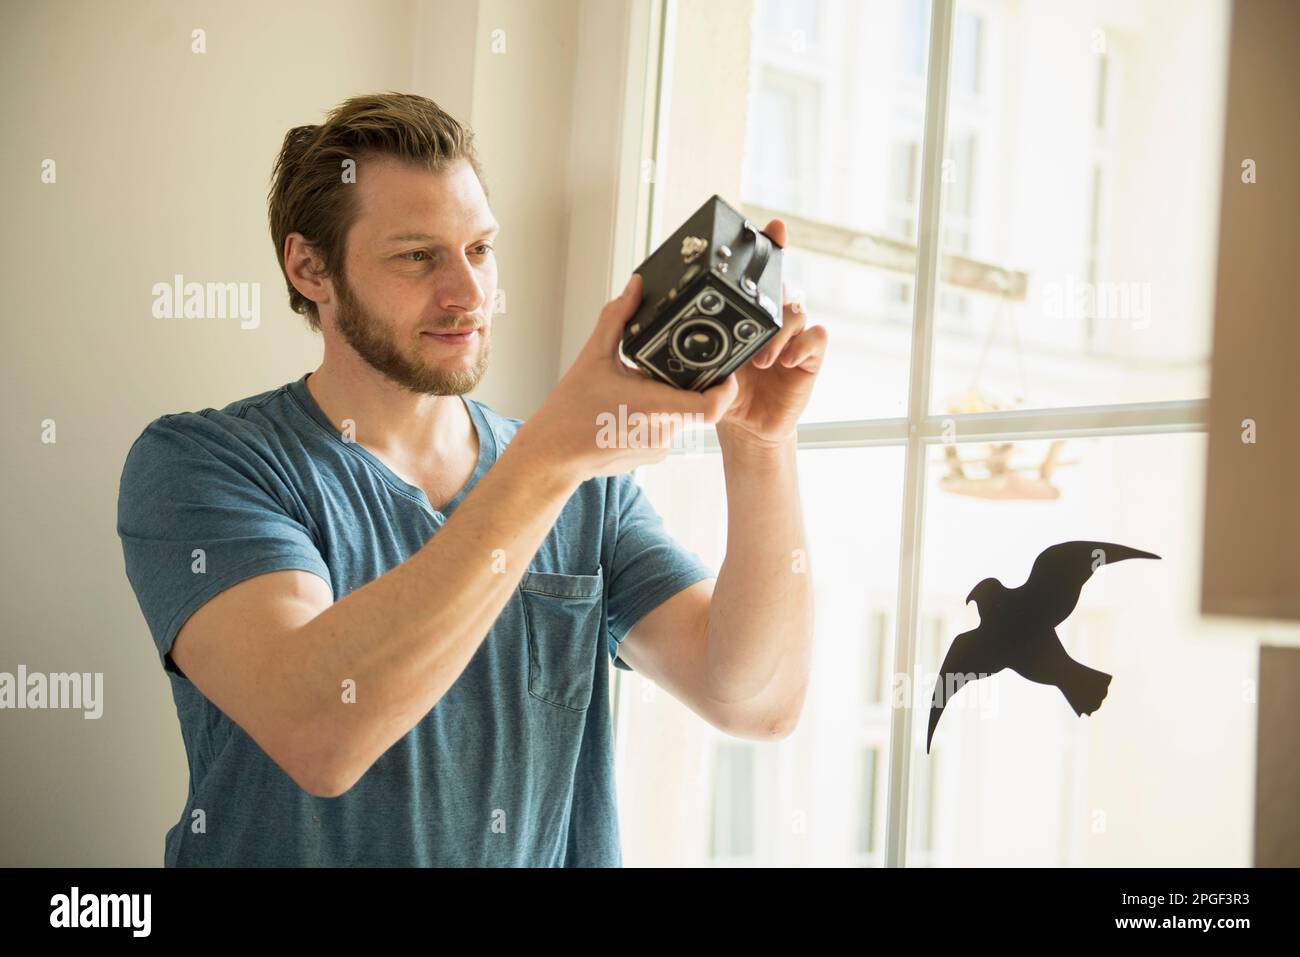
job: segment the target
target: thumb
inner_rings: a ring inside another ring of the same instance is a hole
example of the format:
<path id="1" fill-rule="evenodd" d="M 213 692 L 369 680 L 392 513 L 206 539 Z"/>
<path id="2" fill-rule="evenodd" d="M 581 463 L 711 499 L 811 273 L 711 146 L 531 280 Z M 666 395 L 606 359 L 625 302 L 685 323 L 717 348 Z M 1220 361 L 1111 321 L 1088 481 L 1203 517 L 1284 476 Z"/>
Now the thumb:
<path id="1" fill-rule="evenodd" d="M 707 422 L 715 425 L 729 410 L 738 396 L 740 391 L 738 379 L 734 371 L 704 391 L 700 397 L 705 403 L 703 413 Z"/>
<path id="2" fill-rule="evenodd" d="M 629 319 L 636 313 L 642 298 L 643 281 L 640 274 L 634 272 L 627 285 L 619 296 L 608 302 L 601 312 L 590 340 L 591 345 L 599 356 L 617 358 L 624 327 Z"/>

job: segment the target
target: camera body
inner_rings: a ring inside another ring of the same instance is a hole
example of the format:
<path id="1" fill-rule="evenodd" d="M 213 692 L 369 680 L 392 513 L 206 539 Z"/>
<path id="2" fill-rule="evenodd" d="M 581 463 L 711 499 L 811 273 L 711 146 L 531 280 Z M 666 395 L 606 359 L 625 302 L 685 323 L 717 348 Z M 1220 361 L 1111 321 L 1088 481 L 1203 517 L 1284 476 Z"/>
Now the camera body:
<path id="1" fill-rule="evenodd" d="M 635 315 L 626 323 L 620 345 L 623 356 L 661 381 L 678 388 L 704 391 L 743 364 L 782 327 L 781 248 L 744 216 L 715 194 L 634 271 L 643 277 L 643 298 Z"/>

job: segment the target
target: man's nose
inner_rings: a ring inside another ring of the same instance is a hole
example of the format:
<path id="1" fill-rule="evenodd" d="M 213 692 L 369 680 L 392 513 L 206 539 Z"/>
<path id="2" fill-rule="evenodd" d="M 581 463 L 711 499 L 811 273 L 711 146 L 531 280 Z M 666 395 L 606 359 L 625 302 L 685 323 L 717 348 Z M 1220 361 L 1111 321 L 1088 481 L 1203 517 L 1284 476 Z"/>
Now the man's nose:
<path id="1" fill-rule="evenodd" d="M 449 261 L 439 275 L 437 295 L 439 307 L 448 311 L 459 309 L 471 313 L 479 310 L 485 301 L 485 292 L 470 262 L 463 255 Z"/>

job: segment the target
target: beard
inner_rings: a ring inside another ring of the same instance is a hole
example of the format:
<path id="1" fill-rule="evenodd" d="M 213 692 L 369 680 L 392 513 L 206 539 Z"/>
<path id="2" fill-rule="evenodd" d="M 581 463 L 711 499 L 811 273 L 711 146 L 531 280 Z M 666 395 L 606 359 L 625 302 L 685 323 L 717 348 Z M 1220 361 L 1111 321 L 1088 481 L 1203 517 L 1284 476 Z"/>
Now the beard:
<path id="1" fill-rule="evenodd" d="M 334 321 L 342 336 L 364 361 L 391 381 L 412 392 L 433 395 L 461 395 L 475 388 L 486 371 L 490 349 L 490 325 L 485 321 L 479 328 L 480 344 L 472 368 L 460 368 L 463 359 L 458 355 L 447 359 L 457 368 L 444 368 L 426 354 L 422 342 L 406 347 L 398 340 L 391 327 L 366 309 L 355 296 L 344 276 L 339 275 L 333 283 L 338 298 Z M 465 320 L 451 321 L 440 323 L 439 328 L 454 328 Z"/>

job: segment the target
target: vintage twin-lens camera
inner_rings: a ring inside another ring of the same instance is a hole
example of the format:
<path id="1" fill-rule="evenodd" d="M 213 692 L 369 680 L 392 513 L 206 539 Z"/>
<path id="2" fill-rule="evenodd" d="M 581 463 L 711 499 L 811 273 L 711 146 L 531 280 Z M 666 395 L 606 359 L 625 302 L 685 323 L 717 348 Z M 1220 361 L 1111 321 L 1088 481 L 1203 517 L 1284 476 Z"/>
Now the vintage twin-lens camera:
<path id="1" fill-rule="evenodd" d="M 643 297 L 639 309 L 623 328 L 622 355 L 660 380 L 679 388 L 704 391 L 739 367 L 782 327 L 781 248 L 744 216 L 715 194 L 635 270 L 643 276 Z"/>

